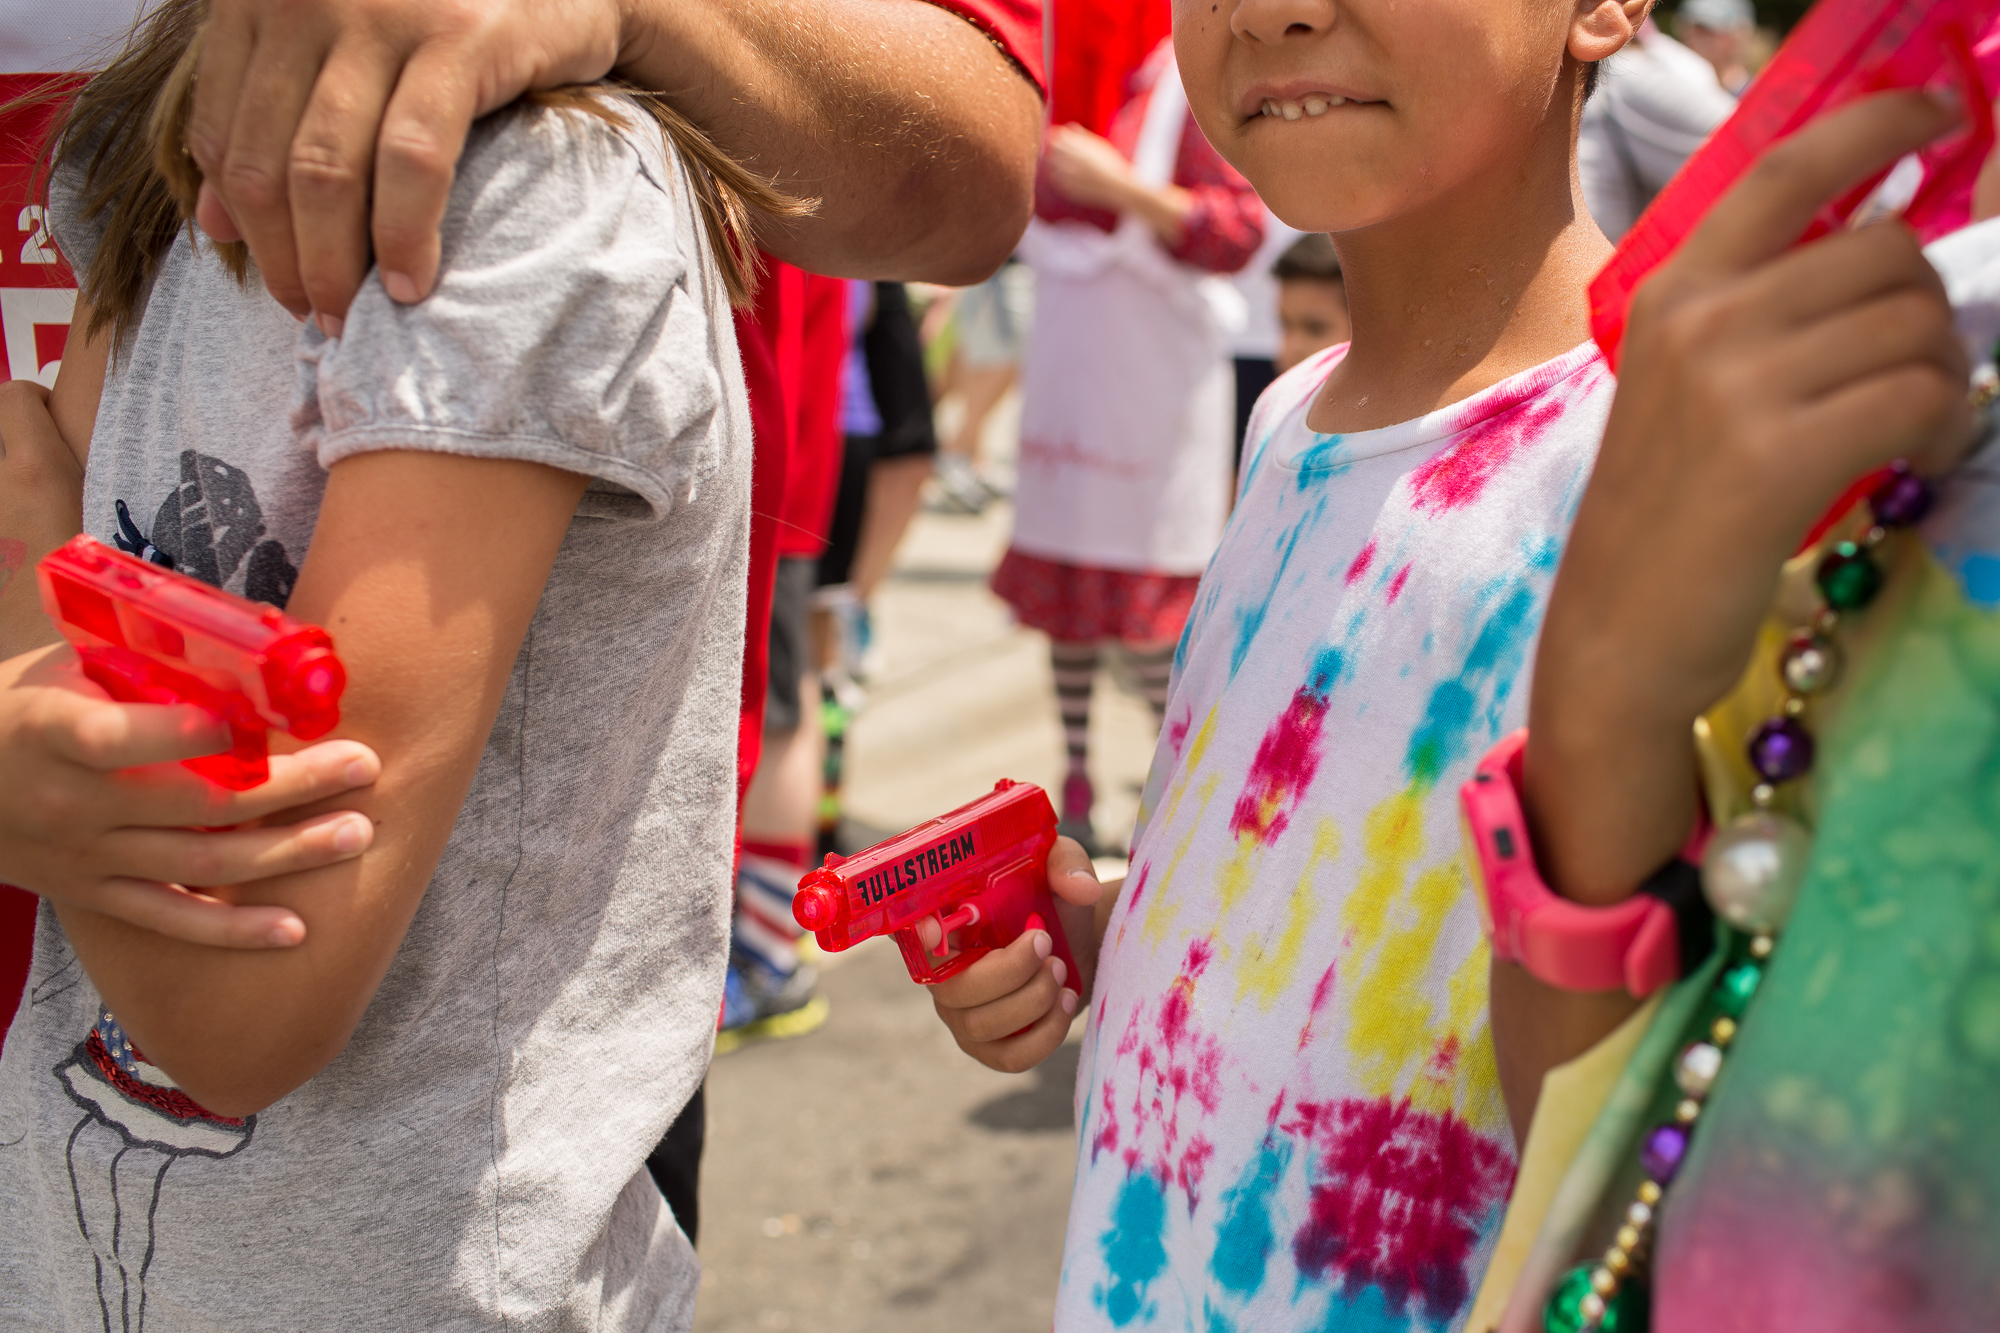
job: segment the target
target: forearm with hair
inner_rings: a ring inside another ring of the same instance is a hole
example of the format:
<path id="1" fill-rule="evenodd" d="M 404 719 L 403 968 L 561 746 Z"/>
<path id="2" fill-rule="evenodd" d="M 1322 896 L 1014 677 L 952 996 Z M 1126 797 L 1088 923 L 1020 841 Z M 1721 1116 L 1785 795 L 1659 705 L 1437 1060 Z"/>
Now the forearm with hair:
<path id="1" fill-rule="evenodd" d="M 819 199 L 816 216 L 800 223 L 760 222 L 759 239 L 774 255 L 814 271 L 840 276 L 969 284 L 988 275 L 1010 254 L 1029 218 L 1042 112 L 1038 92 L 1006 55 L 971 22 L 922 0 L 827 0 L 815 6 L 809 22 L 782 0 L 634 0 L 618 72 L 639 87 L 660 92 L 725 150 L 790 194 Z"/>

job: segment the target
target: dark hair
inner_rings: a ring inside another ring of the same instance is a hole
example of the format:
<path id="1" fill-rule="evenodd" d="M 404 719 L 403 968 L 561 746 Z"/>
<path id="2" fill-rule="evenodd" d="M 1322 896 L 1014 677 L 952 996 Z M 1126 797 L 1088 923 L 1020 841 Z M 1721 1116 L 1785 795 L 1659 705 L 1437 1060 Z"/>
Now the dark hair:
<path id="1" fill-rule="evenodd" d="M 1601 62 L 1592 61 L 1584 64 L 1584 93 L 1586 101 L 1594 93 L 1599 81 Z"/>
<path id="2" fill-rule="evenodd" d="M 1299 281 L 1343 282 L 1344 278 L 1337 252 L 1329 236 L 1323 233 L 1311 233 L 1300 238 L 1282 252 L 1271 268 L 1271 273 L 1278 282 Z"/>
<path id="3" fill-rule="evenodd" d="M 85 85 L 60 81 L 3 108 L 7 110 L 75 95 L 43 152 L 45 170 L 72 170 L 80 176 L 79 218 L 102 232 L 94 260 L 77 278 L 93 309 L 87 335 L 108 326 L 119 339 L 132 325 L 168 246 L 191 224 L 200 174 L 184 146 L 196 65 L 210 0 L 164 0 L 133 30 L 122 53 Z M 810 214 L 816 202 L 793 198 L 733 160 L 656 94 L 619 87 L 679 151 L 732 302 L 747 305 L 755 290 L 757 253 L 752 234 L 752 211 L 784 219 Z M 522 102 L 580 112 L 622 125 L 625 117 L 601 99 L 599 86 L 573 86 L 529 93 Z M 248 278 L 248 252 L 240 243 L 217 243 L 213 249 L 240 282 Z"/>

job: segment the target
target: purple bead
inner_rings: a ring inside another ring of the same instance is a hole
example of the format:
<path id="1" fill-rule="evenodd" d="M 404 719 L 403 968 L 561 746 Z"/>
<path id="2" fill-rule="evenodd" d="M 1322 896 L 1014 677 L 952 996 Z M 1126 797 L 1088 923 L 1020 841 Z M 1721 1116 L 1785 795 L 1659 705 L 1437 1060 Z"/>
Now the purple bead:
<path id="1" fill-rule="evenodd" d="M 1793 718 L 1779 718 L 1765 722 L 1751 738 L 1747 749 L 1751 764 L 1765 781 L 1774 784 L 1790 781 L 1804 775 L 1811 769 L 1814 757 L 1814 742 L 1810 733 Z"/>
<path id="2" fill-rule="evenodd" d="M 1876 521 L 1884 527 L 1908 527 L 1921 521 L 1931 509 L 1935 496 L 1934 489 L 1927 480 L 1906 468 L 1899 467 L 1892 476 L 1879 485 L 1871 495 L 1869 502 Z"/>
<path id="3" fill-rule="evenodd" d="M 1640 1155 L 1642 1168 L 1651 1180 L 1664 1187 L 1672 1181 L 1685 1156 L 1689 1141 L 1688 1131 L 1678 1124 L 1665 1124 L 1657 1127 L 1648 1134 L 1642 1144 Z"/>

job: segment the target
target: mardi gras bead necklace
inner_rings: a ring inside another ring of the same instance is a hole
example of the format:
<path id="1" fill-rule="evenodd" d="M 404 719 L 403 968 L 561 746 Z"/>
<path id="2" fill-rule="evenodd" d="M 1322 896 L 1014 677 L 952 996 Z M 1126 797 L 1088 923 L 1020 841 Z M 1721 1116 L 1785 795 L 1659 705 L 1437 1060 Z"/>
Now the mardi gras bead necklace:
<path id="1" fill-rule="evenodd" d="M 1784 694 L 1776 714 L 1754 730 L 1747 744 L 1748 759 L 1759 780 L 1751 790 L 1752 809 L 1715 834 L 1702 863 L 1703 892 L 1729 930 L 1724 965 L 1700 1012 L 1707 1031 L 1680 1052 L 1673 1070 L 1680 1096 L 1670 1120 L 1652 1127 L 1640 1140 L 1639 1158 L 1644 1177 L 1622 1218 L 1612 1244 L 1598 1260 L 1572 1268 L 1557 1285 L 1544 1311 L 1545 1333 L 1645 1333 L 1651 1314 L 1647 1278 L 1658 1210 L 1690 1148 L 1696 1126 L 1803 883 L 1811 851 L 1811 835 L 1801 822 L 1773 808 L 1779 789 L 1812 771 L 1816 741 L 1802 720 L 1811 700 L 1833 688 L 1844 660 L 1837 634 L 1844 621 L 1868 607 L 1886 580 L 1874 553 L 1892 532 L 1919 523 L 1934 502 L 1930 484 L 1900 465 L 1867 497 L 1873 523 L 1859 541 L 1840 541 L 1823 554 L 1814 576 L 1823 604 L 1817 614 L 1790 637 L 1777 663 Z"/>

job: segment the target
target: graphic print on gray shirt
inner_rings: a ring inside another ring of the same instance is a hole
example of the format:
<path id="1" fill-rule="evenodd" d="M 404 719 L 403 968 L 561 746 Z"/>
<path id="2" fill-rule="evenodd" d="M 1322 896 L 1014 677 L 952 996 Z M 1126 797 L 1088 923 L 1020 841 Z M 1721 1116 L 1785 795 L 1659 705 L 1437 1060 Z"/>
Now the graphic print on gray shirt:
<path id="1" fill-rule="evenodd" d="M 178 239 L 103 391 L 85 485 L 85 531 L 233 590 L 282 605 L 307 557 L 328 469 L 356 453 L 393 448 L 534 461 L 592 477 L 516 660 L 471 789 L 406 937 L 346 1050 L 317 1077 L 254 1117 L 209 1117 L 125 1040 L 44 906 L 28 985 L 0 1066 L 0 1329 L 687 1328 L 698 1268 L 643 1162 L 700 1080 L 711 1051 L 726 951 L 748 520 L 750 425 L 726 293 L 681 167 L 639 112 L 623 131 L 577 113 L 516 109 L 476 125 L 453 186 L 437 292 L 418 306 L 396 307 L 371 275 L 335 341 L 294 322 L 255 281 L 240 288 L 207 250 Z M 57 189 L 58 236 L 81 268 L 93 241 Z M 441 493 L 438 514 L 469 528 L 485 516 Z"/>

